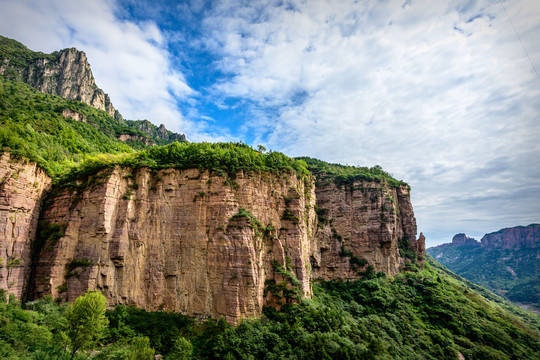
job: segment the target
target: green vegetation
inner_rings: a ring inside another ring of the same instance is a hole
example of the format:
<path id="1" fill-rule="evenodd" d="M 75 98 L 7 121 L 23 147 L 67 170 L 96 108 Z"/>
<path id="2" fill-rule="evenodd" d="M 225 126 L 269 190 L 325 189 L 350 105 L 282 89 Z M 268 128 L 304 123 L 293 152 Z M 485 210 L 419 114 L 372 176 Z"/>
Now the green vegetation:
<path id="1" fill-rule="evenodd" d="M 314 299 L 283 303 L 280 310 L 265 308 L 263 318 L 243 321 L 239 326 L 232 326 L 223 321 L 208 320 L 201 322 L 179 314 L 163 312 L 148 312 L 135 308 L 119 306 L 105 314 L 110 324 L 104 330 L 91 333 L 103 335 L 100 346 L 93 345 L 95 337 L 88 341 L 87 351 L 76 351 L 76 359 L 151 359 L 154 353 L 164 355 L 165 359 L 426 359 L 458 359 L 459 352 L 467 359 L 537 359 L 540 355 L 540 318 L 511 305 L 498 296 L 455 275 L 428 257 L 425 270 L 402 273 L 393 278 L 381 274 L 366 276 L 363 280 L 320 282 L 313 284 Z M 46 358 L 69 359 L 74 348 L 65 344 L 65 323 L 78 323 L 64 307 L 56 305 L 49 300 L 41 300 L 26 304 L 26 311 L 13 299 L 6 303 L 5 292 L 0 299 L 0 357 L 8 359 L 42 359 Z M 277 263 L 276 271 L 288 278 L 290 271 Z M 86 326 L 79 326 L 76 331 L 84 333 Z M 105 322 L 101 316 L 100 328 L 104 328 Z M 293 290 L 289 283 L 283 290 Z"/>
<path id="2" fill-rule="evenodd" d="M 63 99 L 59 97 L 41 93 L 22 83 L 12 82 L 0 76 L 0 149 L 34 161 L 52 177 L 59 177 L 82 160 L 88 155 L 96 155 L 102 153 L 128 153 L 134 151 L 130 146 L 116 139 L 117 132 L 122 132 L 123 126 L 104 112 L 75 101 Z M 62 112 L 65 108 L 75 111 L 85 116 L 86 123 L 63 117 Z"/>
<path id="3" fill-rule="evenodd" d="M 323 182 L 333 181 L 337 186 L 351 185 L 355 182 L 360 181 L 365 181 L 386 182 L 393 187 L 398 187 L 402 185 L 408 186 L 405 182 L 396 180 L 392 176 L 377 165 L 370 168 L 366 167 L 348 166 L 337 164 L 328 163 L 320 160 L 308 157 L 298 157 L 296 159 L 305 161 L 309 170 L 314 174 L 319 182 Z"/>
<path id="4" fill-rule="evenodd" d="M 525 247 L 513 249 L 493 248 L 488 249 L 481 247 L 480 243 L 472 241 L 465 245 L 455 246 L 448 244 L 428 249 L 427 252 L 434 257 L 442 264 L 454 272 L 475 283 L 490 289 L 517 303 L 533 306 L 536 310 L 540 310 L 540 265 L 538 258 L 539 247 Z"/>
<path id="5" fill-rule="evenodd" d="M 74 358 L 78 350 L 88 350 L 94 348 L 97 343 L 103 336 L 104 332 L 108 325 L 109 321 L 105 316 L 106 306 L 106 298 L 99 292 L 89 292 L 78 297 L 66 310 L 64 315 L 66 320 L 62 333 L 64 342 L 71 351 L 71 359 Z"/>
<path id="6" fill-rule="evenodd" d="M 53 61 L 58 61 L 57 51 L 51 54 L 45 54 L 41 52 L 35 52 L 30 50 L 25 46 L 15 40 L 0 36 L 0 60 L 7 58 L 10 60 L 10 65 L 17 68 L 25 68 L 29 66 L 33 66 L 36 60 L 41 59 L 47 59 Z M 8 72 L 6 75 L 14 80 L 17 79 L 16 75 Z"/>
<path id="7" fill-rule="evenodd" d="M 66 176 L 65 181 L 69 181 L 82 176 L 88 176 L 96 173 L 102 169 L 117 166 L 122 166 L 135 168 L 140 167 L 149 167 L 155 169 L 173 168 L 180 169 L 198 168 L 202 170 L 209 170 L 223 176 L 234 176 L 238 171 L 257 172 L 272 172 L 278 174 L 290 172 L 296 172 L 297 176 L 305 176 L 310 175 L 304 162 L 292 159 L 279 152 L 270 152 L 263 154 L 242 143 L 181 143 L 175 142 L 164 146 L 153 147 L 134 153 L 126 153 L 117 155 L 105 154 L 87 158 L 79 166 L 75 168 Z"/>

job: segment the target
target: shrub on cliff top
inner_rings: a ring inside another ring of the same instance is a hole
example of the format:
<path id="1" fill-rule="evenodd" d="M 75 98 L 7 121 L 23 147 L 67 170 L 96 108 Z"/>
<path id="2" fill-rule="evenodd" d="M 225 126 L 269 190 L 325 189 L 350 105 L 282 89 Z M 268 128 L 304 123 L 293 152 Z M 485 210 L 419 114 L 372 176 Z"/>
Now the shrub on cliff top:
<path id="1" fill-rule="evenodd" d="M 403 185 L 409 186 L 405 182 L 396 180 L 389 173 L 385 171 L 378 165 L 371 167 L 348 166 L 339 164 L 329 163 L 316 159 L 308 157 L 297 157 L 296 160 L 302 160 L 307 164 L 307 168 L 314 174 L 319 181 L 331 180 L 339 186 L 344 185 L 350 185 L 359 180 L 380 182 L 385 181 L 391 186 L 396 187 Z"/>
<path id="2" fill-rule="evenodd" d="M 279 152 L 269 152 L 264 154 L 243 143 L 181 143 L 175 142 L 167 145 L 152 147 L 136 153 L 115 155 L 107 154 L 89 157 L 84 161 L 67 176 L 69 180 L 79 176 L 92 174 L 103 168 L 119 165 L 129 167 L 148 167 L 156 169 L 167 168 L 188 169 L 192 168 L 207 169 L 222 174 L 235 174 L 239 171 L 255 172 L 264 171 L 277 173 L 294 172 L 300 177 L 309 174 L 305 162 L 290 158 Z"/>

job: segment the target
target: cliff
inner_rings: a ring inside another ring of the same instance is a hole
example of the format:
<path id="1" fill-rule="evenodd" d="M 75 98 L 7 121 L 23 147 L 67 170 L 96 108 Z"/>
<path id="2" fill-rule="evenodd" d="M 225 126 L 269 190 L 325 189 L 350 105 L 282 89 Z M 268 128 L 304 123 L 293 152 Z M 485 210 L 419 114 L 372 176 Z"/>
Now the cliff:
<path id="1" fill-rule="evenodd" d="M 145 168 L 135 170 L 118 167 L 111 171 L 104 171 L 75 187 L 65 187 L 54 194 L 42 216 L 42 227 L 41 250 L 36 263 L 34 297 L 49 294 L 71 301 L 88 289 L 102 291 L 109 300 L 109 305 L 127 304 L 150 310 L 163 309 L 200 317 L 224 318 L 236 324 L 241 318 L 259 316 L 264 305 L 275 305 L 311 296 L 309 252 L 316 222 L 313 185 L 291 174 L 277 176 L 266 173 L 248 175 L 240 171 L 233 180 L 195 169 L 151 171 Z"/>
<path id="2" fill-rule="evenodd" d="M 532 224 L 527 226 L 521 226 L 502 229 L 496 232 L 486 234 L 481 238 L 481 247 L 488 250 L 491 249 L 497 249 L 514 250 L 538 248 L 540 247 L 540 224 Z"/>
<path id="3" fill-rule="evenodd" d="M 398 274 L 405 264 L 405 258 L 400 255 L 399 242 L 405 240 L 405 245 L 419 254 L 422 262 L 425 248 L 425 238 L 416 239 L 417 229 L 408 187 L 404 185 L 393 187 L 384 182 L 360 181 L 340 186 L 333 182 L 323 182 L 319 181 L 316 188 L 317 204 L 319 216 L 319 227 L 316 238 L 317 244 L 312 254 L 312 262 L 315 277 L 326 280 L 337 279 L 357 279 L 363 276 L 369 265 L 373 266 L 374 271 L 382 271 L 392 275 Z"/>
<path id="4" fill-rule="evenodd" d="M 36 229 L 43 199 L 51 183 L 50 178 L 39 168 L 34 163 L 24 161 L 14 158 L 8 153 L 2 153 L 0 157 L 0 289 L 4 289 L 20 298 L 25 294 L 30 273 L 32 242 L 36 235 Z"/>
<path id="5" fill-rule="evenodd" d="M 21 44 L 4 37 L 0 37 L 1 43 L 10 47 L 12 51 L 1 51 L 0 56 L 0 74 L 11 80 L 23 82 L 42 92 L 57 95 L 64 98 L 78 101 L 107 112 L 111 116 L 118 120 L 122 119 L 121 115 L 113 106 L 108 95 L 97 86 L 85 53 L 74 48 L 66 49 L 50 54 L 37 53 L 29 50 Z"/>
<path id="6" fill-rule="evenodd" d="M 305 163 L 276 152 L 259 152 L 242 143 L 200 144 L 178 143 L 186 139 L 146 120 L 119 121 L 89 106 L 40 93 L 36 89 L 83 102 L 119 116 L 104 93 L 96 85 L 84 53 L 71 48 L 51 54 L 34 53 L 14 40 L 0 38 L 0 82 L 5 91 L 0 101 L 0 145 L 3 153 L 0 164 L 0 287 L 23 300 L 49 295 L 70 302 L 87 290 L 100 290 L 107 296 L 109 307 L 118 304 L 132 305 L 149 310 L 168 310 L 199 317 L 222 317 L 235 324 L 243 318 L 259 316 L 264 306 L 280 307 L 284 304 L 311 297 L 311 284 L 313 280 L 356 279 L 378 272 L 394 275 L 424 263 L 425 240 L 422 234 L 418 236 L 408 185 L 392 178 L 379 167 L 367 168 L 348 167 L 316 161 L 319 167 L 311 173 Z M 14 160 L 10 152 L 37 162 Z M 27 82 L 35 88 L 8 79 Z"/>

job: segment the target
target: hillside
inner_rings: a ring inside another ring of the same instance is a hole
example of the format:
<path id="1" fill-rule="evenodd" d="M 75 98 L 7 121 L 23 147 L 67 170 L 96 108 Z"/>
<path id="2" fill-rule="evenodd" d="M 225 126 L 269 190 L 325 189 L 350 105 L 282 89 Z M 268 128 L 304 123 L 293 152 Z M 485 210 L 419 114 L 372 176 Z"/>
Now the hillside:
<path id="1" fill-rule="evenodd" d="M 196 321 L 192 318 L 169 312 L 148 312 L 130 307 L 119 306 L 107 312 L 109 325 L 101 341 L 104 345 L 89 353 L 79 355 L 78 359 L 118 359 L 122 358 L 153 359 L 154 353 L 173 359 L 281 359 L 537 359 L 540 355 L 540 321 L 538 317 L 512 306 L 501 298 L 455 275 L 428 258 L 425 270 L 399 274 L 394 278 L 372 273 L 360 280 L 352 281 L 319 281 L 313 287 L 313 299 L 283 306 L 280 312 L 267 306 L 261 318 L 247 320 L 235 327 L 221 320 Z M 0 300 L 0 322 L 7 325 L 0 328 L 0 354 L 7 359 L 25 359 L 55 356 L 59 358 L 67 352 L 60 345 L 65 343 L 59 335 L 63 325 L 64 309 L 45 299 L 26 304 L 27 310 L 22 310 L 13 299 L 10 303 Z M 35 336 L 27 336 L 30 328 Z"/>
<path id="2" fill-rule="evenodd" d="M 258 151 L 243 143 L 187 143 L 184 137 L 146 121 L 126 121 L 92 104 L 38 91 L 25 82 L 37 78 L 44 58 L 54 62 L 56 54 L 34 53 L 17 43 L 2 40 L 3 68 L 12 70 L 0 77 L 0 343 L 0 357 L 8 359 L 70 359 L 69 351 L 77 359 L 153 359 L 155 352 L 170 358 L 223 359 L 342 359 L 536 359 L 540 354 L 540 320 L 534 315 L 514 307 L 497 296 L 458 277 L 428 258 L 426 264 L 425 239 L 418 231 L 408 186 L 379 167 L 350 167 L 309 158 L 294 159 L 276 151 Z M 98 294 L 107 318 L 101 340 L 79 347 L 80 333 L 92 338 L 93 326 L 75 325 L 73 305 L 87 293 Z M 71 69 L 76 79 L 81 69 L 68 61 L 60 69 Z M 86 86 L 82 86 L 74 97 L 82 100 Z"/>
<path id="3" fill-rule="evenodd" d="M 535 223 L 530 225 L 504 229 L 484 235 L 480 242 L 467 237 L 464 233 L 456 235 L 451 243 L 427 249 L 427 252 L 441 263 L 456 273 L 473 282 L 486 287 L 504 296 L 508 299 L 524 306 L 532 306 L 535 310 L 540 310 L 540 225 Z"/>

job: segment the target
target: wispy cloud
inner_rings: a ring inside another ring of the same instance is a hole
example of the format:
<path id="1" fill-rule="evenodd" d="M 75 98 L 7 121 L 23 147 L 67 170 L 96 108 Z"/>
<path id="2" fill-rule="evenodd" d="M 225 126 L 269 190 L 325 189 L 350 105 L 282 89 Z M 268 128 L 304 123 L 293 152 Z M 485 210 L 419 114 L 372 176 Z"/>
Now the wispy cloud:
<path id="1" fill-rule="evenodd" d="M 277 148 L 293 155 L 305 154 L 342 163 L 369 165 L 378 164 L 412 184 L 420 228 L 430 235 L 443 228 L 448 232 L 466 231 L 470 224 L 463 226 L 463 219 L 476 220 L 488 231 L 537 219 L 540 214 L 539 171 L 532 165 L 540 153 L 537 143 L 540 135 L 539 114 L 540 84 L 499 2 L 481 1 L 425 2 L 321 1 L 306 2 L 221 1 L 204 20 L 209 41 L 221 58 L 217 65 L 230 77 L 214 87 L 219 96 L 249 99 L 254 120 L 245 129 L 270 148 Z M 524 44 L 534 62 L 540 65 L 540 44 L 535 40 L 540 32 L 540 5 L 532 1 L 515 1 L 505 5 L 518 27 Z"/>
<path id="2" fill-rule="evenodd" d="M 244 140 L 292 155 L 307 155 L 334 162 L 370 166 L 378 164 L 413 187 L 413 202 L 420 230 L 427 234 L 429 244 L 448 240 L 459 231 L 475 236 L 504 227 L 540 221 L 540 141 L 540 83 L 522 46 L 540 70 L 540 3 L 535 0 L 508 0 L 503 3 L 522 41 L 518 39 L 499 0 L 408 1 L 256 0 L 187 1 L 172 5 L 166 1 L 123 0 L 119 3 L 97 0 L 92 2 L 57 0 L 37 2 L 29 0 L 0 0 L 0 32 L 24 43 L 31 48 L 48 52 L 73 45 L 87 52 L 99 85 L 110 94 L 114 104 L 127 118 L 146 118 L 187 134 L 191 140 Z"/>
<path id="3" fill-rule="evenodd" d="M 196 132 L 200 126 L 187 120 L 180 111 L 178 104 L 198 95 L 187 83 L 182 73 L 171 67 L 171 61 L 164 38 L 159 28 L 154 22 L 146 21 L 137 22 L 118 19 L 114 12 L 122 11 L 112 2 L 103 0 L 89 1 L 57 0 L 46 1 L 16 0 L 18 1 L 0 1 L 0 33 L 6 36 L 15 38 L 34 50 L 49 52 L 68 47 L 75 47 L 86 52 L 91 64 L 94 75 L 99 86 L 109 94 L 115 107 L 128 119 L 149 119 L 156 123 L 164 123 L 168 128 L 181 132 Z"/>

